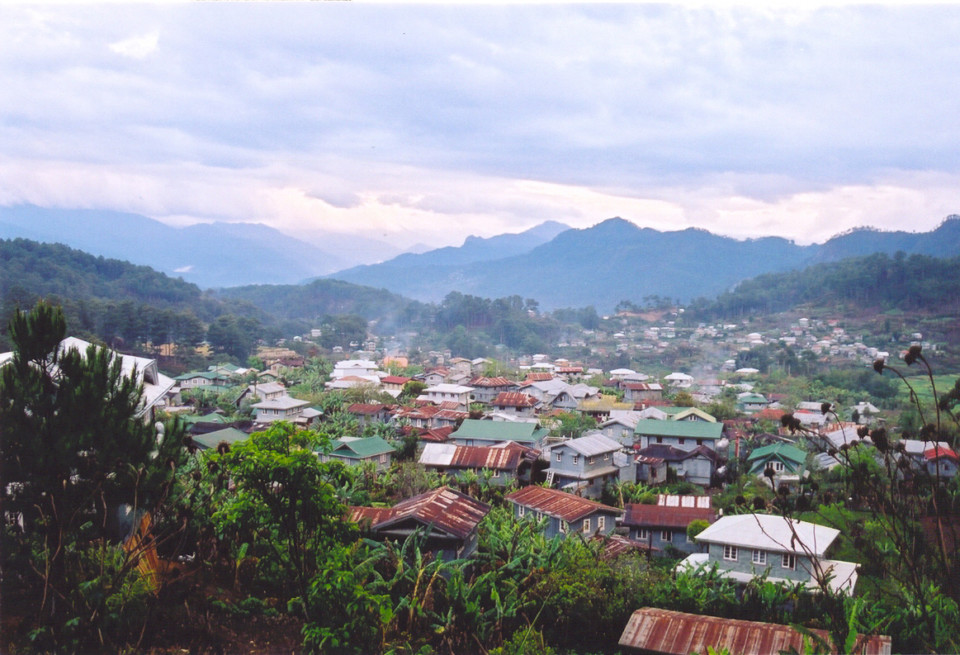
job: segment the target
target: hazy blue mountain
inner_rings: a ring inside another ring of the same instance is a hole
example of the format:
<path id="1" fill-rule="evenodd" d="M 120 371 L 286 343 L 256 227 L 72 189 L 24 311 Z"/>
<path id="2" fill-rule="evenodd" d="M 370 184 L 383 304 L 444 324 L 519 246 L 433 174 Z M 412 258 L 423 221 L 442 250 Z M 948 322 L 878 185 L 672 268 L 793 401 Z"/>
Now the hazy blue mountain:
<path id="1" fill-rule="evenodd" d="M 640 301 L 646 296 L 655 295 L 687 301 L 699 297 L 711 297 L 759 274 L 792 270 L 809 264 L 880 252 L 891 254 L 900 251 L 944 257 L 960 255 L 960 217 L 949 217 L 937 230 L 927 233 L 884 232 L 866 229 L 840 235 L 823 244 L 802 246 L 778 237 L 739 240 L 697 229 L 663 232 L 638 226 L 620 218 L 610 219 L 590 228 L 565 230 L 549 241 L 522 253 L 503 253 L 502 258 L 470 261 L 464 256 L 458 265 L 449 261 L 458 249 L 445 249 L 431 261 L 410 257 L 342 272 L 329 276 L 360 284 L 383 288 L 423 301 L 438 301 L 452 290 L 491 298 L 516 294 L 537 299 L 545 309 L 591 305 L 608 312 L 622 299 Z"/>
<path id="2" fill-rule="evenodd" d="M 204 288 L 260 283 L 291 283 L 340 269 L 353 263 L 342 256 L 334 255 L 261 224 L 211 223 L 179 228 L 136 214 L 97 210 L 71 210 L 49 209 L 23 205 L 14 207 L 0 207 L 0 238 L 24 238 L 47 243 L 60 243 L 93 254 L 150 266 L 169 275 L 182 278 Z"/>

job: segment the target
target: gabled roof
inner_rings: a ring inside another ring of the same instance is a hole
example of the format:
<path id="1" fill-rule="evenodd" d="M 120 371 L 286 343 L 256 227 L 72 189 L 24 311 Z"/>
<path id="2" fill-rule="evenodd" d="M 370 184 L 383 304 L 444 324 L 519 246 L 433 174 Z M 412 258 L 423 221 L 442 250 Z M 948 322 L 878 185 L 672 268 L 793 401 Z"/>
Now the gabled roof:
<path id="1" fill-rule="evenodd" d="M 245 440 L 250 436 L 246 433 L 232 427 L 222 429 L 204 434 L 192 435 L 192 439 L 202 448 L 207 449 L 216 449 L 222 441 L 231 445 L 237 442 Z"/>
<path id="2" fill-rule="evenodd" d="M 288 395 L 284 395 L 270 400 L 266 400 L 252 405 L 252 409 L 276 409 L 281 410 L 294 409 L 300 407 L 305 407 L 309 405 L 309 401 L 296 399 Z"/>
<path id="3" fill-rule="evenodd" d="M 492 441 L 514 441 L 520 443 L 527 443 L 538 441 L 548 434 L 548 430 L 534 423 L 514 423 L 499 421 L 491 421 L 479 419 L 465 419 L 457 430 L 451 434 L 451 439 L 470 439 Z"/>
<path id="4" fill-rule="evenodd" d="M 367 416 L 376 415 L 384 411 L 389 411 L 394 407 L 379 403 L 355 403 L 348 406 L 346 410 L 349 413 L 357 415 L 363 415 Z"/>
<path id="5" fill-rule="evenodd" d="M 341 439 L 335 440 L 330 454 L 342 457 L 363 459 L 389 453 L 395 452 L 396 448 L 379 436 L 364 438 L 347 440 Z"/>
<path id="6" fill-rule="evenodd" d="M 790 444 L 782 442 L 778 442 L 762 447 L 758 448 L 752 451 L 748 458 L 748 461 L 762 460 L 772 456 L 783 460 L 787 460 L 801 465 L 805 462 L 807 454 L 806 452 Z"/>
<path id="7" fill-rule="evenodd" d="M 426 527 L 433 528 L 462 539 L 467 537 L 476 530 L 479 523 L 490 510 L 490 506 L 449 487 L 442 487 L 400 502 L 392 508 L 381 509 L 377 508 L 350 507 L 350 519 L 358 523 L 368 521 L 374 531 L 386 531 L 404 521 L 412 520 Z"/>
<path id="8" fill-rule="evenodd" d="M 956 453 L 952 449 L 936 445 L 935 447 L 925 450 L 923 454 L 925 460 L 929 461 L 941 458 L 945 458 L 950 459 L 956 462 L 960 461 Z"/>
<path id="9" fill-rule="evenodd" d="M 504 447 L 457 446 L 453 444 L 443 443 L 428 443 L 424 447 L 419 460 L 421 465 L 473 469 L 487 469 L 494 470 L 515 471 L 528 453 L 537 452 L 513 442 Z"/>
<path id="10" fill-rule="evenodd" d="M 533 397 L 520 392 L 500 392 L 492 402 L 491 400 L 491 405 L 503 407 L 508 406 L 522 408 L 535 407 L 540 401 Z"/>
<path id="11" fill-rule="evenodd" d="M 642 419 L 636 424 L 635 435 L 646 435 L 683 438 L 706 439 L 721 439 L 724 425 L 719 422 L 661 420 L 654 419 Z"/>
<path id="12" fill-rule="evenodd" d="M 514 387 L 519 385 L 515 382 L 503 377 L 490 377 L 478 376 L 480 377 L 475 377 L 468 382 L 468 385 L 472 387 L 487 388 L 508 387 Z"/>
<path id="13" fill-rule="evenodd" d="M 403 385 L 412 380 L 413 378 L 398 376 L 388 375 L 381 378 L 381 384 L 396 384 Z"/>
<path id="14" fill-rule="evenodd" d="M 446 426 L 437 428 L 426 430 L 417 437 L 421 441 L 439 443 L 444 443 L 449 440 L 450 435 L 453 431 L 453 426 Z"/>
<path id="15" fill-rule="evenodd" d="M 567 447 L 586 457 L 589 457 L 620 450 L 621 444 L 599 432 L 595 432 L 588 435 L 555 444 L 553 448 Z"/>
<path id="16" fill-rule="evenodd" d="M 759 514 L 724 516 L 697 536 L 697 541 L 749 548 L 753 548 L 804 555 L 811 554 L 821 558 L 840 533 L 837 529 L 775 515 Z"/>
<path id="17" fill-rule="evenodd" d="M 716 520 L 717 514 L 712 508 L 686 507 L 676 507 L 629 503 L 625 507 L 624 525 L 679 528 L 685 528 L 694 520 L 700 519 L 712 522 Z"/>
<path id="18" fill-rule="evenodd" d="M 709 647 L 734 653 L 759 654 L 786 652 L 803 652 L 809 647 L 809 637 L 789 626 L 736 619 L 730 619 L 686 613 L 656 608 L 645 608 L 634 611 L 619 640 L 619 646 L 667 655 L 687 655 L 691 653 L 706 653 Z M 882 635 L 857 635 L 855 651 L 858 655 L 891 655 L 892 638 Z M 810 630 L 829 643 L 829 635 L 825 630 Z"/>
<path id="19" fill-rule="evenodd" d="M 569 522 L 578 520 L 599 511 L 621 514 L 623 510 L 609 506 L 555 489 L 531 485 L 506 495 L 505 499 L 549 516 Z"/>

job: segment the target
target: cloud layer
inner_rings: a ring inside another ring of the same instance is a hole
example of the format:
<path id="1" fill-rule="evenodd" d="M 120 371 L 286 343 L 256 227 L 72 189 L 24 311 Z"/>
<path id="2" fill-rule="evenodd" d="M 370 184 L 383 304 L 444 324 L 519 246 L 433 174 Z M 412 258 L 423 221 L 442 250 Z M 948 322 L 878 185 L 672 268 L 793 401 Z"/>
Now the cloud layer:
<path id="1" fill-rule="evenodd" d="M 711 9 L 661 5 L 396 6 L 343 3 L 199 3 L 199 4 L 0 7 L 0 202 L 134 211 L 174 223 L 211 220 L 260 221 L 308 239 L 325 231 L 356 232 L 398 243 L 453 243 L 468 235 L 518 231 L 551 218 L 582 227 L 615 215 L 658 229 L 702 228 L 739 237 L 779 234 L 810 243 L 857 225 L 928 230 L 949 213 L 960 213 L 960 87 L 955 83 L 960 64 L 960 6 L 839 6 L 806 10 Z"/>

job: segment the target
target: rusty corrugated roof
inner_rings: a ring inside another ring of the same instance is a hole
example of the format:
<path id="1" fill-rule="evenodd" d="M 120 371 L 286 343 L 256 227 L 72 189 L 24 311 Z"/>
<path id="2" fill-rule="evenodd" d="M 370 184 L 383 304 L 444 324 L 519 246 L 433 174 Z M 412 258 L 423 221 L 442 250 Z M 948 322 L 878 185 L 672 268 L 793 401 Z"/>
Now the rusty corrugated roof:
<path id="1" fill-rule="evenodd" d="M 442 487 L 400 502 L 392 508 L 386 509 L 358 507 L 351 507 L 350 520 L 358 521 L 369 520 L 373 531 L 387 530 L 392 526 L 410 518 L 425 526 L 434 527 L 460 538 L 465 538 L 476 529 L 480 521 L 490 510 L 489 505 L 476 500 L 465 494 L 447 487 Z"/>
<path id="2" fill-rule="evenodd" d="M 523 458 L 523 452 L 515 448 L 495 448 L 471 446 L 458 446 L 455 451 L 449 466 L 460 468 L 503 470 L 515 470 Z"/>
<path id="3" fill-rule="evenodd" d="M 474 387 L 491 388 L 510 386 L 517 386 L 517 383 L 501 376 L 502 377 L 476 377 L 469 381 L 468 386 Z"/>
<path id="4" fill-rule="evenodd" d="M 502 407 L 508 406 L 517 407 L 533 407 L 537 405 L 539 401 L 535 398 L 526 394 L 519 392 L 500 392 L 491 403 L 491 405 Z"/>
<path id="5" fill-rule="evenodd" d="M 705 654 L 709 646 L 718 651 L 722 649 L 740 655 L 763 655 L 787 651 L 804 652 L 804 636 L 793 628 L 783 625 L 699 615 L 653 608 L 642 608 L 633 613 L 619 640 L 621 646 L 650 652 L 676 655 Z M 891 638 L 883 635 L 869 636 L 858 635 L 858 642 L 854 652 L 864 655 L 890 655 L 892 647 Z M 820 630 L 811 630 L 816 634 L 829 640 L 828 632 Z"/>
<path id="6" fill-rule="evenodd" d="M 508 494 L 505 499 L 550 516 L 569 522 L 578 520 L 600 510 L 620 514 L 623 510 L 609 506 L 558 490 L 532 485 Z"/>
<path id="7" fill-rule="evenodd" d="M 694 520 L 702 519 L 711 523 L 715 521 L 717 517 L 716 513 L 710 508 L 682 507 L 675 507 L 629 503 L 625 507 L 624 525 L 660 527 L 685 528 Z"/>

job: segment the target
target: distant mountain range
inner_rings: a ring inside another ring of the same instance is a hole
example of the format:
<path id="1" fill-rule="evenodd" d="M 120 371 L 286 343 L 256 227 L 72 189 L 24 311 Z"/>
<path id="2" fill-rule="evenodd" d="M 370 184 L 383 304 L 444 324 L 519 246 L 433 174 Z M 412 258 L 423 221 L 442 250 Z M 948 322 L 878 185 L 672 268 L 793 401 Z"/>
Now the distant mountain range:
<path id="1" fill-rule="evenodd" d="M 340 271 L 327 277 L 385 289 L 422 301 L 438 301 L 451 291 L 493 298 L 512 295 L 536 298 L 544 309 L 593 305 L 600 311 L 609 311 L 621 300 L 639 301 L 653 295 L 687 301 L 700 297 L 713 297 L 744 280 L 766 273 L 792 270 L 813 264 L 873 253 L 904 253 L 948 257 L 960 255 L 960 216 L 950 216 L 932 233 L 883 232 L 868 228 L 853 230 L 821 244 L 801 246 L 789 240 L 775 237 L 741 240 L 720 236 L 698 229 L 664 232 L 638 226 L 620 218 L 611 218 L 590 228 L 564 230 L 548 241 L 523 252 L 518 247 L 497 249 L 499 237 L 487 239 L 481 252 L 466 243 L 460 248 L 447 248 L 418 255 L 408 254 L 383 263 Z"/>
<path id="2" fill-rule="evenodd" d="M 263 225 L 216 223 L 176 228 L 139 215 L 89 210 L 54 210 L 20 206 L 0 209 L 0 238 L 25 238 L 43 242 L 61 243 L 90 253 L 146 265 L 204 288 L 268 284 L 289 284 L 325 277 L 380 289 L 425 302 L 437 302 L 452 291 L 492 298 L 517 295 L 538 300 L 542 309 L 593 306 L 600 312 L 610 312 L 620 300 L 639 302 L 652 295 L 688 302 L 698 297 L 712 298 L 757 275 L 794 270 L 815 264 L 878 253 L 894 254 L 898 251 L 946 258 L 960 256 L 960 216 L 949 216 L 937 229 L 927 233 L 884 232 L 866 227 L 841 234 L 822 244 L 803 246 L 779 237 L 738 240 L 694 228 L 664 233 L 616 217 L 585 229 L 575 229 L 551 220 L 521 233 L 484 238 L 469 236 L 460 247 L 446 247 L 415 254 L 410 251 L 378 264 L 358 262 L 359 252 L 383 254 L 385 244 L 357 239 L 353 246 L 331 238 L 328 252 Z"/>
<path id="3" fill-rule="evenodd" d="M 358 239 L 348 248 L 343 246 L 341 235 L 332 235 L 327 240 L 330 252 L 286 235 L 266 225 L 218 222 L 178 228 L 141 215 L 99 210 L 62 210 L 23 205 L 12 207 L 0 207 L 0 238 L 23 238 L 46 243 L 60 243 L 92 254 L 149 266 L 170 276 L 182 278 L 204 288 L 260 284 L 294 283 L 363 263 L 369 263 L 383 257 L 361 258 L 372 253 L 395 255 L 400 251 L 377 241 Z"/>

